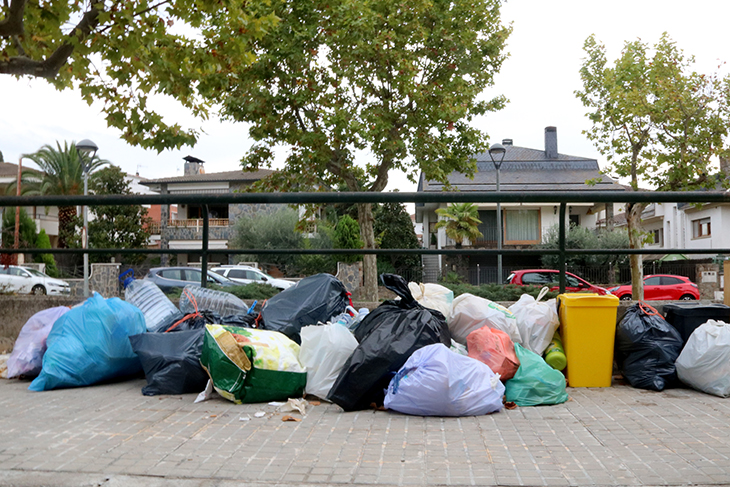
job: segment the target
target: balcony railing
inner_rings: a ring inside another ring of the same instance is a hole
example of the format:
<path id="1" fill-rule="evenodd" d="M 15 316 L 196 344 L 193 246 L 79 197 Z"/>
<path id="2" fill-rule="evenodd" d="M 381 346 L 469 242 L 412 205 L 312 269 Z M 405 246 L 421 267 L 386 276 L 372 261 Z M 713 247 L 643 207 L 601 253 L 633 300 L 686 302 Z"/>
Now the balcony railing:
<path id="1" fill-rule="evenodd" d="M 181 219 L 169 220 L 167 226 L 169 228 L 191 228 L 201 232 L 204 225 L 204 221 L 203 217 L 198 219 Z M 211 227 L 229 227 L 229 218 L 208 218 L 210 228 Z M 156 235 L 160 234 L 161 228 L 161 221 L 153 221 L 150 225 L 151 234 Z"/>

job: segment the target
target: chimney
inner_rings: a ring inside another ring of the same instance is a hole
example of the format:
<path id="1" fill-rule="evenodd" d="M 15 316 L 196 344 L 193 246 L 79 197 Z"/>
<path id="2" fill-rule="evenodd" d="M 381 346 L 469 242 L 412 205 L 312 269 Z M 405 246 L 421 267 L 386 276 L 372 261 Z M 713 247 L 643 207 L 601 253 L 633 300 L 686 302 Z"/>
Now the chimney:
<path id="1" fill-rule="evenodd" d="M 204 174 L 204 170 L 202 164 L 205 162 L 193 156 L 189 155 L 183 158 L 186 161 L 184 165 L 184 176 L 193 175 Z"/>
<path id="2" fill-rule="evenodd" d="M 557 138 L 557 131 L 556 127 L 545 127 L 545 153 L 546 159 L 557 159 L 558 155 Z"/>
<path id="3" fill-rule="evenodd" d="M 503 139 L 502 141 L 502 145 L 506 147 L 507 146 L 513 146 L 513 139 Z"/>

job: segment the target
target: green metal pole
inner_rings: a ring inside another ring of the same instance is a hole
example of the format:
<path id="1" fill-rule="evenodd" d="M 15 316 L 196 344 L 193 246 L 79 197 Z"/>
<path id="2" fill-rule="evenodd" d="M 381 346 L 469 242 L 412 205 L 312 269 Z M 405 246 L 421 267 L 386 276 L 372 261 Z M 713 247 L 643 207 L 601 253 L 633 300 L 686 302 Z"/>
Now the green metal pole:
<path id="1" fill-rule="evenodd" d="M 201 274 L 201 287 L 205 288 L 207 284 L 208 253 L 209 237 L 209 228 L 208 209 L 208 205 L 203 205 L 203 224 L 202 247 Z"/>
<path id="2" fill-rule="evenodd" d="M 566 212 L 566 203 L 563 201 L 560 205 L 559 216 L 559 259 L 558 268 L 559 272 L 560 294 L 565 293 L 566 281 L 566 255 L 565 251 L 566 239 L 565 218 Z"/>

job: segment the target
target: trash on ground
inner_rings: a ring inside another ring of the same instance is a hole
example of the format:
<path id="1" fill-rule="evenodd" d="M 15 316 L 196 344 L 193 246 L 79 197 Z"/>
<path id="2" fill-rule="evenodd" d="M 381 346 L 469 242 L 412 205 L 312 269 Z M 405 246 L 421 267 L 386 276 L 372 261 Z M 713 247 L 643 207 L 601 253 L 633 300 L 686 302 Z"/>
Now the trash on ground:
<path id="1" fill-rule="evenodd" d="M 501 330 L 508 334 L 514 343 L 520 343 L 521 338 L 515 317 L 511 311 L 504 307 L 489 300 L 465 292 L 454 299 L 450 315 L 448 317 L 448 327 L 453 339 L 462 344 L 466 344 L 467 337 L 471 332 L 484 326 Z"/>
<path id="2" fill-rule="evenodd" d="M 202 352 L 200 361 L 212 381 L 215 389 L 220 395 L 236 403 L 250 403 L 280 401 L 293 397 L 302 397 L 306 383 L 306 371 L 298 361 L 299 346 L 280 332 L 219 325 L 206 325 Z"/>
<path id="3" fill-rule="evenodd" d="M 261 418 L 266 416 L 266 413 L 262 411 L 261 411 L 254 413 L 254 417 L 257 418 Z"/>
<path id="4" fill-rule="evenodd" d="M 406 282 L 402 277 L 392 274 L 382 274 L 381 279 L 385 287 L 397 294 L 401 299 L 384 302 L 365 317 L 355 331 L 355 336 L 359 344 L 343 367 L 327 398 L 347 411 L 368 408 L 371 403 L 382 404 L 385 390 L 393 375 L 404 365 L 413 352 L 427 345 L 439 343 L 449 346 L 451 341 L 445 318 L 440 312 L 425 308 L 413 299 Z"/>
<path id="5" fill-rule="evenodd" d="M 199 403 L 211 399 L 213 396 L 214 390 L 213 385 L 211 380 L 208 380 L 204 390 L 200 392 L 194 401 L 194 403 Z"/>
<path id="6" fill-rule="evenodd" d="M 321 326 L 307 326 L 301 329 L 301 344 L 299 358 L 302 365 L 307 371 L 307 380 L 305 393 L 326 399 L 347 360 L 358 346 L 358 341 L 348 329 L 338 324 L 329 324 Z"/>
<path id="7" fill-rule="evenodd" d="M 500 411 L 503 406 L 502 400 L 505 389 L 498 376 L 486 365 L 474 359 L 460 355 L 451 351 L 444 344 L 438 343 L 423 347 L 416 351 L 390 381 L 384 401 L 384 407 L 408 414 L 423 416 L 469 416 L 482 415 Z"/>
<path id="8" fill-rule="evenodd" d="M 472 331 L 467 338 L 468 356 L 485 364 L 504 381 L 511 379 L 518 370 L 520 363 L 515 353 L 515 347 L 513 342 L 505 332 L 485 326 L 477 330 Z"/>
<path id="9" fill-rule="evenodd" d="M 710 320 L 693 331 L 676 361 L 676 369 L 680 380 L 692 388 L 721 397 L 730 397 L 730 324 L 715 320 Z"/>
<path id="10" fill-rule="evenodd" d="M 675 363 L 683 347 L 683 343 L 680 333 L 661 316 L 658 311 L 646 303 L 640 302 L 629 308 L 616 329 L 616 362 L 623 375 L 633 387 L 652 390 L 661 391 L 668 387 L 674 387 L 678 385 L 678 380 Z"/>
<path id="11" fill-rule="evenodd" d="M 23 326 L 15 342 L 7 363 L 7 377 L 12 378 L 21 376 L 31 378 L 38 376 L 42 367 L 43 356 L 47 348 L 47 338 L 56 320 L 68 312 L 71 308 L 64 306 L 46 309 L 34 314 Z"/>
<path id="12" fill-rule="evenodd" d="M 175 306 L 158 286 L 150 280 L 142 279 L 133 279 L 131 277 L 123 281 L 126 302 L 135 306 L 141 310 L 144 316 L 147 331 L 163 331 L 176 322 L 183 318 L 183 313 Z"/>
<path id="13" fill-rule="evenodd" d="M 303 415 L 307 414 L 306 413 L 306 407 L 308 403 L 305 399 L 301 398 L 290 398 L 287 403 L 282 404 L 279 408 L 279 412 L 291 412 L 296 411 Z"/>
<path id="14" fill-rule="evenodd" d="M 62 387 L 86 386 L 102 381 L 139 373 L 142 369 L 139 359 L 132 349 L 128 336 L 146 332 L 145 317 L 138 308 L 118 298 L 105 299 L 97 292 L 82 304 L 82 306 L 72 309 L 56 320 L 47 340 L 47 350 L 43 358 L 43 366 L 40 374 L 30 385 L 29 390 L 36 391 L 49 390 Z"/>
<path id="15" fill-rule="evenodd" d="M 408 286 L 414 299 L 421 305 L 427 308 L 438 310 L 446 317 L 449 315 L 454 298 L 454 294 L 452 290 L 438 284 L 430 283 L 421 283 L 409 282 Z"/>
<path id="16" fill-rule="evenodd" d="M 198 311 L 211 311 L 221 316 L 236 315 L 247 315 L 249 306 L 246 303 L 234 295 L 230 293 L 202 287 L 195 285 L 186 285 L 179 299 L 179 309 L 184 314 L 189 314 Z"/>
<path id="17" fill-rule="evenodd" d="M 556 330 L 550 343 L 545 351 L 544 356 L 546 363 L 555 369 L 560 371 L 564 370 L 567 365 L 567 359 L 561 337 L 559 331 Z"/>
<path id="18" fill-rule="evenodd" d="M 541 303 L 541 299 L 549 292 L 549 287 L 543 287 L 536 299 L 528 294 L 524 294 L 513 304 L 508 309 L 514 314 L 521 339 L 520 344 L 525 348 L 534 352 L 541 356 L 552 340 L 555 332 L 560 324 L 555 299 L 550 299 Z"/>
<path id="19" fill-rule="evenodd" d="M 286 415 L 282 417 L 282 421 L 285 422 L 300 422 L 303 420 L 300 418 L 296 418 L 292 416 L 288 415 Z"/>
<path id="20" fill-rule="evenodd" d="M 551 367 L 537 354 L 524 348 L 520 344 L 515 344 L 515 353 L 520 362 L 520 366 L 514 377 L 505 383 L 505 401 L 513 402 L 519 406 L 532 406 L 550 404 L 559 404 L 568 400 L 565 376 L 560 372 Z"/>
<path id="21" fill-rule="evenodd" d="M 267 330 L 279 331 L 297 343 L 301 344 L 300 333 L 302 327 L 326 322 L 333 316 L 343 312 L 347 306 L 352 304 L 344 284 L 332 275 L 322 273 L 302 279 L 295 285 L 279 293 L 267 301 L 261 311 L 261 317 L 263 321 L 263 328 Z"/>

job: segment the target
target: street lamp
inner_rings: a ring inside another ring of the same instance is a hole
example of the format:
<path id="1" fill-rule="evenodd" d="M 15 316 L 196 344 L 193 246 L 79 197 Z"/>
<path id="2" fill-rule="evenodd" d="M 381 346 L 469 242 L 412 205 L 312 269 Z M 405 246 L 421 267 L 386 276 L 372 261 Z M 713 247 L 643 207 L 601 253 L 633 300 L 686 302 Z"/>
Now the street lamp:
<path id="1" fill-rule="evenodd" d="M 88 196 L 88 174 L 94 157 L 99 148 L 92 140 L 85 139 L 76 144 L 76 149 L 78 153 L 82 167 L 84 179 L 84 196 Z M 83 290 L 85 299 L 89 296 L 89 266 L 87 248 L 88 250 L 88 222 L 87 205 L 83 205 L 83 212 L 82 247 L 84 249 L 83 260 L 84 286 Z"/>
<path id="2" fill-rule="evenodd" d="M 489 154 L 496 170 L 496 190 L 498 194 L 500 191 L 500 170 L 506 151 L 505 147 L 498 143 L 494 143 L 489 150 Z M 502 231 L 501 208 L 501 204 L 499 200 L 497 202 L 497 247 L 499 252 L 497 256 L 497 283 L 502 284 L 502 257 L 501 253 L 502 247 Z M 494 159 L 496 155 L 497 160 Z"/>

